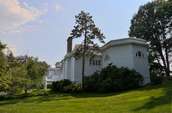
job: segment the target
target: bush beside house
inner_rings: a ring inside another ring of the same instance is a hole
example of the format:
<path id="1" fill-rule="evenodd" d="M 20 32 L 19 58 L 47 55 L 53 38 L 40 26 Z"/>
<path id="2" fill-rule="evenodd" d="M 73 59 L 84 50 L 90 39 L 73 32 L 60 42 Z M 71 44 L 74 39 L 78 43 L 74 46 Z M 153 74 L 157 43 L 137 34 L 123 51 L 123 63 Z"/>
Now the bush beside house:
<path id="1" fill-rule="evenodd" d="M 85 91 L 104 92 L 114 92 L 119 91 L 132 89 L 140 87 L 140 86 L 142 83 L 143 79 L 141 75 L 134 70 L 130 70 L 127 68 L 121 67 L 123 68 L 117 68 L 117 67 L 113 65 L 110 65 L 103 69 L 99 72 L 94 73 L 92 76 L 86 77 L 85 76 L 84 83 L 84 89 Z"/>
<path id="2" fill-rule="evenodd" d="M 60 92 L 69 93 L 81 91 L 81 88 L 79 84 L 73 83 L 69 80 L 65 79 L 64 80 L 58 81 L 52 83 L 51 90 L 55 92 Z"/>
<path id="3" fill-rule="evenodd" d="M 84 80 L 84 86 L 83 90 L 89 92 L 115 92 L 119 91 L 132 89 L 140 87 L 140 86 L 142 83 L 143 79 L 141 75 L 135 71 L 134 70 L 130 70 L 127 68 L 121 67 L 123 68 L 117 68 L 117 67 L 113 65 L 110 65 L 100 71 L 95 73 L 91 76 L 85 77 Z M 67 93 L 76 92 L 82 91 L 81 90 L 80 84 L 73 83 L 69 80 L 60 80 L 62 81 L 53 82 L 51 89 L 56 92 L 63 92 Z"/>

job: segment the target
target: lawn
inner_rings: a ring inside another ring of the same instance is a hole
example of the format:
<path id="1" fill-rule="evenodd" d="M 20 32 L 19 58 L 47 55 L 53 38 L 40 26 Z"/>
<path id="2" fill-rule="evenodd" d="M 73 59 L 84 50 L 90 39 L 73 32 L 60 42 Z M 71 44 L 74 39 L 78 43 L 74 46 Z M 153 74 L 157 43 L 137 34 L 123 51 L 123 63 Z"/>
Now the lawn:
<path id="1" fill-rule="evenodd" d="M 102 94 L 90 94 L 86 93 L 78 94 L 50 94 L 46 96 L 35 96 L 24 98 L 12 99 L 0 101 L 0 113 L 172 113 L 172 82 L 168 82 L 161 85 L 153 86 L 149 86 L 132 91 L 122 92 L 124 93 Z"/>

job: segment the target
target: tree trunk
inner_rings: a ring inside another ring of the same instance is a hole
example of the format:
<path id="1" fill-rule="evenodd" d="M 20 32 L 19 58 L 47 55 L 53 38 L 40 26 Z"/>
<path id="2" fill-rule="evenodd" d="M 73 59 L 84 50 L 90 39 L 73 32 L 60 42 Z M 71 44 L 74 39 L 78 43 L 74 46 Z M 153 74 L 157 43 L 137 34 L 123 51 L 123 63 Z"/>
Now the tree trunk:
<path id="1" fill-rule="evenodd" d="M 168 53 L 168 49 L 166 47 L 165 49 L 166 61 L 166 76 L 169 77 L 170 75 L 170 66 Z"/>
<path id="2" fill-rule="evenodd" d="M 24 92 L 26 95 L 28 92 L 28 88 L 26 84 L 25 83 Z"/>
<path id="3" fill-rule="evenodd" d="M 81 88 L 85 87 L 84 86 L 84 79 L 85 67 L 85 56 L 83 52 L 82 63 L 82 75 Z"/>
<path id="4" fill-rule="evenodd" d="M 82 90 L 84 87 L 84 83 L 85 69 L 85 59 L 86 45 L 86 39 L 87 35 L 85 30 L 84 44 L 83 52 L 82 61 L 82 77 L 81 86 Z"/>
<path id="5" fill-rule="evenodd" d="M 167 69 L 167 61 L 164 54 L 163 53 L 162 44 L 161 46 L 160 42 L 159 40 L 157 45 L 159 48 L 157 50 L 161 58 L 162 62 L 164 66 L 163 67 L 165 68 L 163 68 L 165 72 L 166 76 L 170 75 L 169 74 L 169 71 Z"/>
<path id="6" fill-rule="evenodd" d="M 29 93 L 27 92 L 27 88 L 25 88 L 24 92 L 25 90 L 25 94 Z"/>

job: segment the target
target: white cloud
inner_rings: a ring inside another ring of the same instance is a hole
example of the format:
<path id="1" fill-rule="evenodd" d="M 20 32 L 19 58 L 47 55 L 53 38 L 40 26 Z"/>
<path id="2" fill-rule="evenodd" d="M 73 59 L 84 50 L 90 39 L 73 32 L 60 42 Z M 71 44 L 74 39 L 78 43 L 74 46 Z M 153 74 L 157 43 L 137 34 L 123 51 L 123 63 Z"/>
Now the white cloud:
<path id="1" fill-rule="evenodd" d="M 0 0 L 0 32 L 2 33 L 6 32 L 19 31 L 17 30 L 25 24 L 36 19 L 37 18 L 42 15 L 41 12 L 37 9 L 29 6 L 25 3 L 21 4 L 18 0 Z"/>
<path id="2" fill-rule="evenodd" d="M 8 55 L 8 54 L 12 52 L 15 57 L 17 52 L 17 51 L 15 46 L 10 46 L 8 45 L 6 49 L 3 50 L 4 54 Z"/>
<path id="3" fill-rule="evenodd" d="M 57 11 L 57 12 L 63 9 L 61 5 L 57 4 L 55 6 L 55 11 Z"/>

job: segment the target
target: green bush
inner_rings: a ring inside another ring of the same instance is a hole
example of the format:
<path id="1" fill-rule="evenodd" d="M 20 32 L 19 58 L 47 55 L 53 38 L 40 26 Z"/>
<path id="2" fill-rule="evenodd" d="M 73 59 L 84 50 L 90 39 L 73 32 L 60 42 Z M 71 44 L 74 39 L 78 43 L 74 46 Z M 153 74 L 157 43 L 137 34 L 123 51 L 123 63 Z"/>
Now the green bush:
<path id="1" fill-rule="evenodd" d="M 163 81 L 163 77 L 162 76 L 158 76 L 154 73 L 152 73 L 150 74 L 151 84 L 154 85 L 161 84 Z"/>
<path id="2" fill-rule="evenodd" d="M 121 67 L 123 68 L 118 68 L 115 66 L 110 64 L 110 65 L 103 69 L 99 72 L 94 73 L 92 76 L 86 77 L 84 79 L 84 89 L 85 91 L 98 92 L 112 92 L 116 91 L 127 90 L 137 88 L 142 84 L 143 79 L 141 75 L 134 70 L 130 70 L 127 68 Z"/>
<path id="3" fill-rule="evenodd" d="M 48 84 L 47 87 L 47 89 L 51 89 L 52 88 L 52 84 Z"/>
<path id="4" fill-rule="evenodd" d="M 64 80 L 58 81 L 52 83 L 52 89 L 51 87 L 52 91 L 63 91 L 64 87 L 69 85 L 73 83 L 69 80 L 65 79 Z"/>
<path id="5" fill-rule="evenodd" d="M 77 92 L 81 91 L 81 88 L 79 84 L 73 83 L 69 80 L 65 79 L 66 80 L 57 81 L 52 83 L 52 85 L 51 90 L 55 92 L 61 92 L 70 93 Z"/>
<path id="6" fill-rule="evenodd" d="M 68 93 L 76 93 L 81 91 L 81 85 L 79 84 L 73 83 L 69 85 L 64 87 L 63 90 L 63 92 Z"/>

